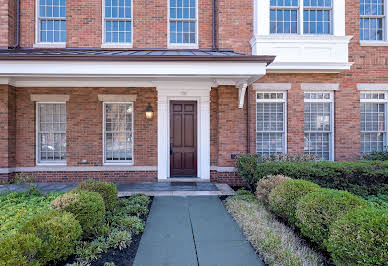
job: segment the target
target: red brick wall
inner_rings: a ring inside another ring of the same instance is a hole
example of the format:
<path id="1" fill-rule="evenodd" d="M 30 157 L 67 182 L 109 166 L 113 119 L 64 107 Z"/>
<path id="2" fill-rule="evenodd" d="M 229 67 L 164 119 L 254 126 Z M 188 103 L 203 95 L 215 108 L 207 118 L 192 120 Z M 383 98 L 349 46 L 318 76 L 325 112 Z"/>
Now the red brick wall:
<path id="1" fill-rule="evenodd" d="M 16 163 L 18 167 L 22 167 L 35 166 L 35 103 L 30 100 L 30 94 L 66 94 L 70 95 L 70 99 L 67 103 L 67 166 L 98 166 L 102 165 L 102 152 L 103 148 L 102 139 L 102 103 L 98 99 L 98 94 L 136 94 L 137 98 L 134 105 L 134 166 L 157 166 L 157 116 L 156 99 L 157 97 L 155 88 L 143 88 L 139 89 L 123 88 L 17 88 L 16 106 L 17 104 L 16 118 L 17 128 Z M 155 113 L 154 118 L 150 120 L 145 119 L 145 110 L 149 102 L 152 105 Z M 89 160 L 87 164 L 80 164 L 83 159 Z"/>
<path id="2" fill-rule="evenodd" d="M 0 168 L 9 168 L 15 166 L 15 105 L 15 91 L 14 87 L 6 85 L 0 85 L 0 152 Z"/>
<path id="3" fill-rule="evenodd" d="M 16 39 L 16 0 L 0 0 L 0 48 L 5 48 L 12 47 L 15 45 Z"/>
<path id="4" fill-rule="evenodd" d="M 212 88 L 210 94 L 210 165 L 217 165 L 218 155 L 218 92 L 217 88 Z"/>

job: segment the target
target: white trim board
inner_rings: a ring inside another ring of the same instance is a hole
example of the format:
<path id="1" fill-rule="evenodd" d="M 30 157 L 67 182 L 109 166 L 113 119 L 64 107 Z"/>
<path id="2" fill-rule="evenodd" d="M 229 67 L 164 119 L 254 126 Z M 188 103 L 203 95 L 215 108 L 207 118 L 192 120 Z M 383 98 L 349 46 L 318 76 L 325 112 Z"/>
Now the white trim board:
<path id="1" fill-rule="evenodd" d="M 356 85 L 358 90 L 367 91 L 387 91 L 388 89 L 388 83 L 372 84 L 374 83 L 361 83 Z"/>
<path id="2" fill-rule="evenodd" d="M 253 88 L 254 90 L 267 91 L 277 91 L 282 90 L 280 91 L 286 90 L 290 90 L 291 88 L 291 83 L 255 83 L 253 84 Z"/>
<path id="3" fill-rule="evenodd" d="M 157 166 L 67 166 L 54 165 L 50 166 L 43 166 L 27 167 L 5 168 L 0 168 L 0 174 L 18 172 L 86 172 L 115 171 L 126 171 L 130 172 L 157 171 Z"/>

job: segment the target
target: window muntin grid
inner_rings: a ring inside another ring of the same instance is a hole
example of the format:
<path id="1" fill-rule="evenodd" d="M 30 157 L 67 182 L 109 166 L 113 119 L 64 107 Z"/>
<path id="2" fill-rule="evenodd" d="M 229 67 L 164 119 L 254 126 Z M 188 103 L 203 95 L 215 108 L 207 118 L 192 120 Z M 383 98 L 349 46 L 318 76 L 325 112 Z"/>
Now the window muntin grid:
<path id="1" fill-rule="evenodd" d="M 270 33 L 275 34 L 294 34 L 298 33 L 298 10 L 299 6 L 298 4 L 298 0 L 271 0 L 270 5 L 271 3 L 270 12 Z"/>
<path id="2" fill-rule="evenodd" d="M 304 34 L 331 34 L 331 30 L 332 26 L 331 24 L 332 20 L 332 0 L 304 0 L 303 19 L 303 30 Z"/>
<path id="3" fill-rule="evenodd" d="M 66 0 L 38 0 L 38 29 L 39 42 L 44 43 L 62 43 L 66 42 Z"/>
<path id="4" fill-rule="evenodd" d="M 197 21 L 197 14 L 196 0 L 169 0 L 169 42 L 172 44 L 197 44 L 197 31 L 196 27 Z"/>
<path id="5" fill-rule="evenodd" d="M 66 163 L 66 103 L 37 103 L 37 163 Z"/>
<path id="6" fill-rule="evenodd" d="M 285 105 L 286 99 L 285 93 L 281 92 L 258 92 L 256 97 L 257 101 L 256 106 L 256 152 L 264 156 L 268 156 L 285 152 L 285 125 L 286 109 Z"/>
<path id="7" fill-rule="evenodd" d="M 366 40 L 379 41 L 384 39 L 384 26 L 385 15 L 384 8 L 385 8 L 384 4 L 384 0 L 360 0 L 360 40 Z"/>
<path id="8" fill-rule="evenodd" d="M 361 146 L 360 153 L 369 153 L 375 151 L 383 151 L 385 146 L 386 132 L 386 120 L 387 98 L 385 94 L 385 93 L 373 92 L 369 93 L 360 93 L 360 116 Z"/>
<path id="9" fill-rule="evenodd" d="M 306 92 L 304 95 L 304 149 L 305 154 L 314 154 L 318 156 L 318 158 L 325 160 L 332 160 L 332 134 L 333 130 L 332 125 L 332 114 L 333 102 L 332 93 L 322 92 Z"/>
<path id="10" fill-rule="evenodd" d="M 104 42 L 107 43 L 132 43 L 132 0 L 104 0 L 104 29 L 105 27 Z"/>
<path id="11" fill-rule="evenodd" d="M 104 163 L 133 163 L 133 103 L 104 103 Z"/>

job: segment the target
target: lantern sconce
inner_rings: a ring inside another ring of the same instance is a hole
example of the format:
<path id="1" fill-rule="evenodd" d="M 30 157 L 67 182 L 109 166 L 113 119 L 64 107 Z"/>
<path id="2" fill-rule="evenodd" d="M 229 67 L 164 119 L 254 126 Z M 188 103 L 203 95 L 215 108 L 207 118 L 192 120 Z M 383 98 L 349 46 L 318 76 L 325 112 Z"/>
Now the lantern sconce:
<path id="1" fill-rule="evenodd" d="M 146 118 L 150 120 L 153 118 L 153 114 L 154 114 L 152 107 L 149 102 L 148 105 L 145 112 L 146 112 Z"/>

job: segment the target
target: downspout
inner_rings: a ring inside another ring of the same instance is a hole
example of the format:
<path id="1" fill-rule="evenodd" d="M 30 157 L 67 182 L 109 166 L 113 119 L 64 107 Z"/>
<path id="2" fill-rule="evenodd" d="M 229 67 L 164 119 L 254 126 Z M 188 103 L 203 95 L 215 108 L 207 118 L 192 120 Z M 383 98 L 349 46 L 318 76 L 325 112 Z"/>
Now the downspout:
<path id="1" fill-rule="evenodd" d="M 16 42 L 12 48 L 12 49 L 16 49 L 19 48 L 20 44 L 20 0 L 17 0 L 16 5 Z"/>
<path id="2" fill-rule="evenodd" d="M 216 51 L 215 36 L 215 23 L 216 9 L 215 4 L 216 6 L 216 0 L 213 0 L 213 8 L 212 12 L 213 10 L 212 23 L 212 50 L 215 51 Z"/>

